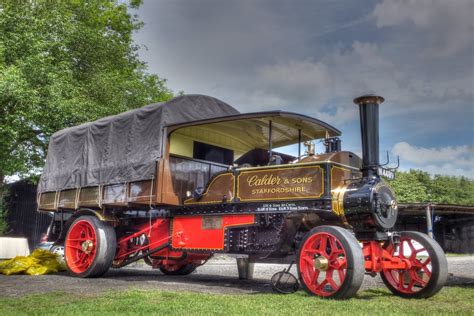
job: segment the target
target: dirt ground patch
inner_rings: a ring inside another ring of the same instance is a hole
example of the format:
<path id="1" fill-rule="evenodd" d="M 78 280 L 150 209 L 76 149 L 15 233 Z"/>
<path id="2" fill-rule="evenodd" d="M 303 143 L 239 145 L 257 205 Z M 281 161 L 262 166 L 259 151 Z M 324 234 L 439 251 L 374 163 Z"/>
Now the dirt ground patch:
<path id="1" fill-rule="evenodd" d="M 66 272 L 53 275 L 35 276 L 18 275 L 14 276 L 8 276 L 0 275 L 0 296 L 13 297 L 20 297 L 27 294 L 53 292 L 72 292 L 83 295 L 94 294 L 107 291 L 121 291 L 129 289 L 155 289 L 175 291 L 188 291 L 206 293 L 231 294 L 246 293 L 268 293 L 272 291 L 269 281 L 273 274 L 284 269 L 286 265 L 270 264 L 255 264 L 254 280 L 239 280 L 235 260 L 229 259 L 210 260 L 206 265 L 199 267 L 197 271 L 187 276 L 168 276 L 143 264 L 137 264 L 121 269 L 112 269 L 101 278 L 93 279 L 83 279 L 71 277 Z M 474 286 L 474 256 L 466 256 L 464 257 L 448 257 L 450 278 L 449 276 L 448 285 L 461 285 Z M 384 286 L 379 277 L 366 276 L 363 285 L 363 289 L 375 288 Z M 296 271 L 294 267 L 292 272 L 296 275 Z"/>

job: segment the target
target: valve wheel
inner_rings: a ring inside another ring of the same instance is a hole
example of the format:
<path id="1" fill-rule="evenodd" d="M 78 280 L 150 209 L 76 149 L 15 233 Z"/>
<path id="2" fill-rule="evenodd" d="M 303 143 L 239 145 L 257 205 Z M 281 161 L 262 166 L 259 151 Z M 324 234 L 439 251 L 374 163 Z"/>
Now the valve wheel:
<path id="1" fill-rule="evenodd" d="M 409 268 L 404 270 L 396 269 L 386 269 L 381 272 L 381 276 L 383 281 L 390 291 L 396 295 L 407 298 L 426 298 L 434 295 L 442 288 L 447 279 L 448 271 L 446 258 L 442 249 L 436 241 L 424 234 L 417 232 L 400 232 L 400 242 L 398 247 L 394 247 L 393 243 L 388 243 L 386 250 L 393 256 L 409 262 Z"/>
<path id="2" fill-rule="evenodd" d="M 306 235 L 301 244 L 298 253 L 298 273 L 303 289 L 310 294 L 323 297 L 339 299 L 343 299 L 351 297 L 356 294 L 362 284 L 364 276 L 364 262 L 362 250 L 355 237 L 346 230 L 342 228 L 333 226 L 321 226 L 313 229 Z"/>
<path id="3" fill-rule="evenodd" d="M 81 216 L 72 223 L 68 231 L 65 242 L 65 259 L 67 268 L 72 275 L 80 277 L 95 277 L 103 275 L 110 267 L 115 256 L 116 242 L 115 230 L 107 223 L 101 221 L 93 216 Z"/>

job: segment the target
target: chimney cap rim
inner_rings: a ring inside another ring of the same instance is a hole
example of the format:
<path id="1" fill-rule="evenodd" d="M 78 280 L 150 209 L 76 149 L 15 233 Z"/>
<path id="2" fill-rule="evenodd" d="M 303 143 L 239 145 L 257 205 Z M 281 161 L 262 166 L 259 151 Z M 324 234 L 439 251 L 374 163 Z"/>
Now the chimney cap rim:
<path id="1" fill-rule="evenodd" d="M 360 105 L 370 104 L 374 104 L 374 103 L 378 105 L 384 102 L 386 100 L 382 97 L 377 95 L 369 94 L 371 95 L 365 95 L 358 97 L 353 100 L 354 103 Z"/>

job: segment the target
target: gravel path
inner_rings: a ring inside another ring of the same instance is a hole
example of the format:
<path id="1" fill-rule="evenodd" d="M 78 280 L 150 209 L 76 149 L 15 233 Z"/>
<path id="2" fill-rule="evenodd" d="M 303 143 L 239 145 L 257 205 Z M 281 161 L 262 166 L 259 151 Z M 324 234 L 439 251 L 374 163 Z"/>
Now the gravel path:
<path id="1" fill-rule="evenodd" d="M 229 294 L 250 293 L 268 293 L 272 291 L 269 281 L 273 274 L 284 269 L 287 265 L 269 264 L 255 264 L 254 280 L 238 280 L 238 276 L 235 259 L 227 258 L 222 258 L 215 260 L 211 260 L 191 275 L 178 277 L 162 275 L 158 270 L 154 270 L 143 264 L 138 264 L 117 270 L 111 269 L 104 277 L 96 279 L 83 279 L 71 277 L 66 273 L 61 273 L 53 275 L 37 276 L 27 276 L 23 275 L 11 276 L 0 275 L 0 296 L 17 297 L 32 293 L 41 293 L 57 291 L 72 292 L 84 295 L 94 294 L 106 291 L 123 291 L 131 288 L 148 289 L 156 289 L 176 291 L 191 291 L 209 293 Z M 447 286 L 460 285 L 474 286 L 474 256 L 466 256 L 462 257 L 448 257 L 450 277 Z M 363 285 L 363 289 L 384 287 L 380 277 L 374 277 L 366 276 Z M 294 267 L 292 272 L 297 275 Z"/>

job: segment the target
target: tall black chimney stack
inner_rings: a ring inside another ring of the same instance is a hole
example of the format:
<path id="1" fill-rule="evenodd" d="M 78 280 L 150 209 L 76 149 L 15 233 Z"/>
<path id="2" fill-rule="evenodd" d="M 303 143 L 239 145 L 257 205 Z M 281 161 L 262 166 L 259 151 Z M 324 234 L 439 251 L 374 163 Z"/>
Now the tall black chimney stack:
<path id="1" fill-rule="evenodd" d="M 362 170 L 364 177 L 371 178 L 378 177 L 379 155 L 379 111 L 378 107 L 384 100 L 384 98 L 376 95 L 365 95 L 354 99 L 354 103 L 359 105 L 360 119 L 363 163 Z"/>

